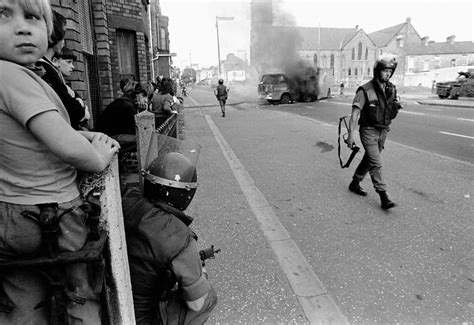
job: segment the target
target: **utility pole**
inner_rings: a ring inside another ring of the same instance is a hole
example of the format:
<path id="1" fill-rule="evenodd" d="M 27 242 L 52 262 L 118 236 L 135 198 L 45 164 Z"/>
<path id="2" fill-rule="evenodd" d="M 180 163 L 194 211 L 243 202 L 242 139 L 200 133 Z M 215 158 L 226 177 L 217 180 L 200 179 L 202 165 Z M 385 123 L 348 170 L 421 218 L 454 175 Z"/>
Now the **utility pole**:
<path id="1" fill-rule="evenodd" d="M 221 20 L 232 20 L 235 18 L 233 17 L 228 17 L 216 16 L 216 24 L 217 40 L 218 58 L 218 70 L 219 78 L 221 75 L 221 66 L 220 51 L 219 32 L 218 25 L 218 21 Z"/>

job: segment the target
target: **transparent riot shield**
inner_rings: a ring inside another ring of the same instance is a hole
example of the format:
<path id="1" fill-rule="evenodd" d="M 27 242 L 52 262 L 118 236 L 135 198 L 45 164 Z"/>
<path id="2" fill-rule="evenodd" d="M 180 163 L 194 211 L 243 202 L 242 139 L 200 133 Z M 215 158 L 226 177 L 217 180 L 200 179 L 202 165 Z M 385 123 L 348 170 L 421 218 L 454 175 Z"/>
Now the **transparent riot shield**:
<path id="1" fill-rule="evenodd" d="M 173 176 L 173 180 L 171 177 L 162 175 L 156 175 L 156 173 L 150 171 L 150 169 L 157 170 L 161 170 L 165 168 L 169 170 L 170 169 L 164 165 L 170 163 L 170 154 L 176 155 L 177 154 L 184 156 L 180 158 L 179 164 L 186 163 L 186 170 L 196 170 L 198 160 L 201 146 L 199 144 L 186 140 L 182 140 L 153 132 L 151 137 L 149 146 L 143 170 L 141 172 L 144 178 L 154 183 L 159 183 L 163 185 L 179 188 L 193 188 L 197 187 L 197 182 L 188 180 L 186 176 Z"/>

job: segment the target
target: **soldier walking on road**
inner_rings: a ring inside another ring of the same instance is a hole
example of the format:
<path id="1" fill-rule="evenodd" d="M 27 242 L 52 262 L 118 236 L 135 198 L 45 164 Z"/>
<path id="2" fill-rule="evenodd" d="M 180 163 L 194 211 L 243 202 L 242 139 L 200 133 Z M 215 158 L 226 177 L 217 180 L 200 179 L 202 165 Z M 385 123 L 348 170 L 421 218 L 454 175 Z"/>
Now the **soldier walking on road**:
<path id="1" fill-rule="evenodd" d="M 214 93 L 220 105 L 221 111 L 222 113 L 222 117 L 225 117 L 225 107 L 226 101 L 228 97 L 229 88 L 227 88 L 224 84 L 224 80 L 219 78 L 218 85 L 214 91 Z"/>
<path id="2" fill-rule="evenodd" d="M 382 209 L 386 210 L 394 207 L 397 205 L 390 200 L 386 192 L 386 185 L 382 177 L 382 164 L 381 155 L 389 128 L 391 120 L 395 118 L 401 106 L 397 99 L 396 87 L 388 80 L 392 77 L 397 66 L 395 59 L 383 58 L 376 61 L 374 68 L 374 78 L 369 82 L 359 87 L 353 101 L 347 143 L 350 149 L 354 144 L 354 132 L 359 115 L 360 137 L 365 153 L 354 173 L 352 181 L 349 186 L 349 191 L 365 197 L 368 193 L 364 191 L 359 184 L 369 172 L 375 190 L 380 196 Z"/>

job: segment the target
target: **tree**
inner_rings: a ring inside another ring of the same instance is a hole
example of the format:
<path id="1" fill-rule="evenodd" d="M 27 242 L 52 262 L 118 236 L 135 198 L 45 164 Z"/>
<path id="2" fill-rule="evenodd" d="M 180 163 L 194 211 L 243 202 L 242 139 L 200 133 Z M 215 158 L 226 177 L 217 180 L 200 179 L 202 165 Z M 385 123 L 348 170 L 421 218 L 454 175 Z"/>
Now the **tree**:
<path id="1" fill-rule="evenodd" d="M 196 72 L 194 69 L 190 68 L 185 68 L 182 73 L 181 78 L 184 83 L 194 83 L 196 80 Z"/>

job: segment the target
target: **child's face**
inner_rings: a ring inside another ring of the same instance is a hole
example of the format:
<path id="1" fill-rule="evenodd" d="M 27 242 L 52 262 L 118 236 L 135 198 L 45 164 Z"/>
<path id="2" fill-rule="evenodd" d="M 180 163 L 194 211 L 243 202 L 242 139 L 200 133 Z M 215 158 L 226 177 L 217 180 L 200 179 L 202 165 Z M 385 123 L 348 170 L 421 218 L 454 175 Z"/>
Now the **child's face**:
<path id="1" fill-rule="evenodd" d="M 73 62 L 75 62 L 71 59 L 59 59 L 58 62 L 58 66 L 63 75 L 68 76 L 70 76 L 71 75 L 73 70 L 74 70 L 74 66 Z"/>
<path id="2" fill-rule="evenodd" d="M 14 62 L 21 65 L 28 66 L 32 65 L 36 62 L 46 53 L 48 42 L 46 23 L 41 15 L 35 13 L 25 12 L 18 4 L 16 0 L 0 0 L 0 45 L 0 59 Z"/>

